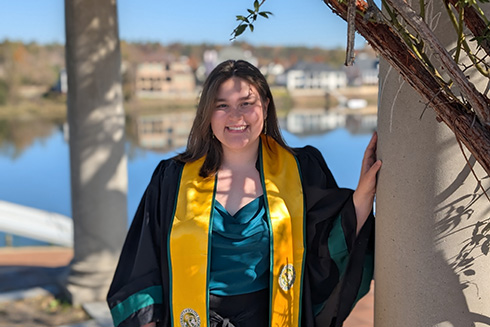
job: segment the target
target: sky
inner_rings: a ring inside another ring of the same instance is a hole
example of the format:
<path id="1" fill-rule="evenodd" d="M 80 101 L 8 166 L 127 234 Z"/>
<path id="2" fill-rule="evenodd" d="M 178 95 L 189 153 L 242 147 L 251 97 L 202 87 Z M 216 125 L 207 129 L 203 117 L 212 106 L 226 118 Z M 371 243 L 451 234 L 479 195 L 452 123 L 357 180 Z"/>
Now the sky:
<path id="1" fill-rule="evenodd" d="M 127 41 L 158 42 L 165 44 L 176 42 L 196 44 L 202 43 L 219 44 L 230 44 L 230 34 L 237 25 L 235 15 L 245 15 L 248 8 L 253 8 L 253 0 L 117 0 L 120 38 Z M 274 13 L 269 19 L 259 19 L 255 26 L 254 32 L 247 31 L 237 39 L 258 46 L 262 45 L 273 46 L 299 46 L 329 48 L 345 47 L 347 24 L 336 15 L 320 0 L 267 0 L 260 9 Z M 57 42 L 64 44 L 65 40 L 64 19 L 64 0 L 0 0 L 0 41 L 6 40 L 45 43 Z M 356 47 L 362 47 L 365 41 L 359 36 L 356 40 Z"/>

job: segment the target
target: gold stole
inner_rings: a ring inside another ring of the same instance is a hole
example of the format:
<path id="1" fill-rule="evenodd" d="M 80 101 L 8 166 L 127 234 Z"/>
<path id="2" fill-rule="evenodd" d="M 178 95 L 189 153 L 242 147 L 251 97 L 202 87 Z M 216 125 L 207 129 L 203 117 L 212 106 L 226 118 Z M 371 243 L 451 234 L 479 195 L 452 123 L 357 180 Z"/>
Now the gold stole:
<path id="1" fill-rule="evenodd" d="M 270 228 L 271 269 L 270 286 L 270 326 L 299 326 L 301 319 L 301 305 L 304 257 L 305 252 L 304 229 L 304 200 L 298 164 L 293 155 L 276 143 L 273 139 L 262 136 L 262 170 L 261 174 Z M 170 283 L 172 325 L 186 327 L 208 327 L 208 285 L 210 241 L 212 226 L 212 213 L 214 205 L 215 177 L 203 178 L 198 176 L 198 172 L 205 158 L 184 165 L 182 173 L 176 207 L 169 239 Z"/>

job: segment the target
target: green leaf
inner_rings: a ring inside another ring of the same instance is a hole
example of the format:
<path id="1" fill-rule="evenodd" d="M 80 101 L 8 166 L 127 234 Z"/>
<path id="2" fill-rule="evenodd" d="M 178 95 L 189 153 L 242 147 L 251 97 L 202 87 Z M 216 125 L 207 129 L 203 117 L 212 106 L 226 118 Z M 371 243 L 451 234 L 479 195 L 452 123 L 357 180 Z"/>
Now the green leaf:
<path id="1" fill-rule="evenodd" d="M 242 34 L 245 30 L 248 25 L 247 24 L 243 24 L 239 26 L 238 26 L 235 31 L 234 36 L 236 37 Z"/>
<path id="2" fill-rule="evenodd" d="M 255 0 L 254 3 L 255 12 L 256 12 L 259 10 L 260 4 L 259 6 L 259 1 L 257 0 Z"/>
<path id="3" fill-rule="evenodd" d="M 251 10 L 252 9 L 247 9 L 247 10 L 251 15 L 255 14 L 255 11 Z"/>
<path id="4" fill-rule="evenodd" d="M 237 21 L 247 21 L 247 18 L 241 15 L 237 15 L 236 18 Z"/>
<path id="5" fill-rule="evenodd" d="M 267 13 L 265 12 L 259 12 L 259 15 L 266 18 L 269 18 Z"/>
<path id="6" fill-rule="evenodd" d="M 254 26 L 251 24 L 248 25 L 252 33 L 254 30 Z"/>

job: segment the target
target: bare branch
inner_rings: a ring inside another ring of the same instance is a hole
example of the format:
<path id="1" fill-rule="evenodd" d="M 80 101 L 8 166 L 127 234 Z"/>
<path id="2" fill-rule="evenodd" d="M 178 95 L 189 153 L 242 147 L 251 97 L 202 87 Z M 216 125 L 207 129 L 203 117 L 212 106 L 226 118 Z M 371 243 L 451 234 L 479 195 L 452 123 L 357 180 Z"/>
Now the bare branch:
<path id="1" fill-rule="evenodd" d="M 431 47 L 434 55 L 445 68 L 455 83 L 460 89 L 463 95 L 468 101 L 482 123 L 490 127 L 490 112 L 488 106 L 489 99 L 482 95 L 466 77 L 446 49 L 442 45 L 432 31 L 417 13 L 402 0 L 387 0 L 405 20 L 411 26 L 416 30 L 425 43 Z"/>
<path id="2" fill-rule="evenodd" d="M 490 56 L 490 39 L 483 36 L 488 36 L 488 27 L 483 18 L 473 6 L 465 6 L 464 9 L 464 19 L 465 25 L 473 34 L 477 39 L 482 38 L 479 44 L 485 51 Z M 445 0 L 450 2 L 454 6 L 456 10 L 460 11 L 462 7 L 458 4 L 458 0 Z"/>
<path id="3" fill-rule="evenodd" d="M 348 28 L 347 33 L 347 43 L 346 56 L 345 65 L 350 66 L 354 63 L 354 55 L 355 33 L 355 27 L 356 5 L 356 0 L 348 0 L 347 19 Z"/>

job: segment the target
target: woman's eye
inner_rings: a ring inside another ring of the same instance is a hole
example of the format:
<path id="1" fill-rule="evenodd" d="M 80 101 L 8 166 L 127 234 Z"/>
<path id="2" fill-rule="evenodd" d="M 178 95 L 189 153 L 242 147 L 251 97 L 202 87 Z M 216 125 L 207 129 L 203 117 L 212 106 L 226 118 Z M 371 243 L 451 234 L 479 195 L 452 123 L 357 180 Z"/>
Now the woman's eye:
<path id="1" fill-rule="evenodd" d="M 218 104 L 216 107 L 216 109 L 224 109 L 228 106 L 225 104 Z"/>

